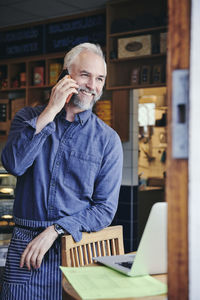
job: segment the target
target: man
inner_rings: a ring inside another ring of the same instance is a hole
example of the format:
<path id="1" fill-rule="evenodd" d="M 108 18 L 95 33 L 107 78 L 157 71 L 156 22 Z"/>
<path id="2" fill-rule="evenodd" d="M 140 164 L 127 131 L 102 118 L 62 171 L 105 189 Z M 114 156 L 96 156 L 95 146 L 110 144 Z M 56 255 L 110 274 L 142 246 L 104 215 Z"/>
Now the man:
<path id="1" fill-rule="evenodd" d="M 68 69 L 71 77 L 65 76 L 53 87 L 48 105 L 33 108 L 27 107 L 17 113 L 12 123 L 7 143 L 2 153 L 2 162 L 6 169 L 11 173 L 17 176 L 16 195 L 14 206 L 14 214 L 15 226 L 7 257 L 4 281 L 2 289 L 2 299 L 12 300 L 26 300 L 30 299 L 55 300 L 61 299 L 61 273 L 59 269 L 61 262 L 61 241 L 60 236 L 65 233 L 71 234 L 76 242 L 81 240 L 83 231 L 90 232 L 102 229 L 110 224 L 116 212 L 122 171 L 122 149 L 120 140 L 116 132 L 104 123 L 92 113 L 92 106 L 101 96 L 106 76 L 106 64 L 99 46 L 85 42 L 73 48 L 66 56 L 64 60 L 64 69 Z M 73 96 L 68 104 L 66 100 L 73 92 Z"/>

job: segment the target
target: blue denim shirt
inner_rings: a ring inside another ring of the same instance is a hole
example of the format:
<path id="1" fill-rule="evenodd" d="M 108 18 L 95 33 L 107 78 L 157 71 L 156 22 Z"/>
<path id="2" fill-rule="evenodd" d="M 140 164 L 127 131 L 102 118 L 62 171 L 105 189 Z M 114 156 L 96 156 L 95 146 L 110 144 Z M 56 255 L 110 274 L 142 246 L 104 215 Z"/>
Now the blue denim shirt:
<path id="1" fill-rule="evenodd" d="M 76 242 L 81 239 L 83 231 L 90 232 L 102 229 L 110 224 L 115 214 L 117 207 L 122 174 L 122 162 L 123 158 L 121 142 L 117 133 L 103 122 L 90 110 L 85 111 L 76 115 L 74 122 L 70 123 L 66 120 L 66 113 L 64 109 L 55 117 L 54 121 L 49 123 L 41 132 L 35 135 L 36 123 L 38 116 L 44 108 L 44 106 L 33 107 L 26 107 L 17 113 L 11 125 L 10 133 L 5 147 L 2 152 L 2 162 L 7 171 L 17 176 L 17 181 L 14 206 L 14 216 L 17 221 L 22 220 L 32 220 L 34 225 L 34 221 L 42 221 L 42 224 L 50 224 L 57 223 L 73 236 Z"/>

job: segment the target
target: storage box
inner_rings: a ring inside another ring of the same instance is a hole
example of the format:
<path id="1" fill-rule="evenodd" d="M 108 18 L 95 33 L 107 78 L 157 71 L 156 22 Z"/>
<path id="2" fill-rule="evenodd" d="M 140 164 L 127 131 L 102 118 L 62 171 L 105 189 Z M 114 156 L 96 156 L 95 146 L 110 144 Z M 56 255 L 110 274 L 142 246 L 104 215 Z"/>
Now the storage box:
<path id="1" fill-rule="evenodd" d="M 50 84 L 51 85 L 57 84 L 56 83 L 60 74 L 62 70 L 62 64 L 58 63 L 52 63 L 51 62 L 50 67 L 49 71 L 50 69 L 49 76 L 50 74 L 49 78 Z"/>
<path id="2" fill-rule="evenodd" d="M 138 56 L 149 55 L 151 54 L 151 35 L 144 35 L 142 36 L 137 36 L 128 38 L 124 38 L 118 39 L 118 58 L 125 58 Z"/>

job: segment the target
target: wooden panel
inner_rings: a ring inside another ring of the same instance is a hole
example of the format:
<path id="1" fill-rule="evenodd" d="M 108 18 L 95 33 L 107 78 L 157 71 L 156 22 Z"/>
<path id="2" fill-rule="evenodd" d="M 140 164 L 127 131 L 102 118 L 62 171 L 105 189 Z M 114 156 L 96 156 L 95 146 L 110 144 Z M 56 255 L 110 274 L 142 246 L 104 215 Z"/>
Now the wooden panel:
<path id="1" fill-rule="evenodd" d="M 130 140 L 129 139 L 129 99 L 130 97 L 129 90 L 117 90 L 112 92 L 112 101 L 113 121 L 113 128 L 116 130 L 120 137 L 123 142 Z"/>
<path id="2" fill-rule="evenodd" d="M 187 215 L 188 209 L 188 161 L 181 159 L 173 159 L 171 151 L 172 141 L 172 103 L 171 99 L 172 91 L 172 71 L 175 69 L 189 69 L 189 52 L 190 38 L 189 34 L 190 26 L 190 0 L 169 0 L 168 3 L 169 22 L 168 45 L 167 75 L 168 97 L 168 105 L 169 109 L 168 118 L 168 141 L 167 164 L 166 197 L 168 204 L 168 276 L 168 300 L 177 299 L 184 300 L 188 299 L 188 219 Z"/>

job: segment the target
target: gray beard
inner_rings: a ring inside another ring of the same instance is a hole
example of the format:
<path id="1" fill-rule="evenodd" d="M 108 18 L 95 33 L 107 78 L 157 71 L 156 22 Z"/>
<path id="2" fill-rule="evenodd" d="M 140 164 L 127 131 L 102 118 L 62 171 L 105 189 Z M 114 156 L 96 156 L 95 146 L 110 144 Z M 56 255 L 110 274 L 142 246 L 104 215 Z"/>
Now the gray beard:
<path id="1" fill-rule="evenodd" d="M 95 103 L 101 98 L 103 91 L 98 95 L 95 95 L 92 101 L 89 103 L 79 99 L 79 95 L 75 94 L 74 93 L 70 100 L 69 104 L 74 106 L 82 110 L 87 110 L 92 109 Z"/>

